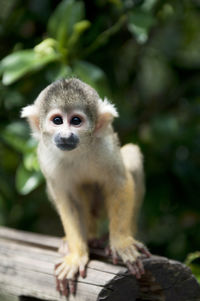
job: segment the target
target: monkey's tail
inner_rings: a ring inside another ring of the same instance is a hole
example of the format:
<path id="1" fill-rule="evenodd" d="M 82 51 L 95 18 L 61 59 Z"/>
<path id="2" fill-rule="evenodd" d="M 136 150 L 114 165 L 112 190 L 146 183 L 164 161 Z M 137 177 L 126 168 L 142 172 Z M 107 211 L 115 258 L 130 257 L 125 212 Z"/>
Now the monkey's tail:
<path id="1" fill-rule="evenodd" d="M 127 170 L 132 174 L 134 182 L 135 191 L 135 195 L 134 214 L 135 224 L 137 224 L 138 217 L 140 208 L 144 197 L 145 191 L 143 161 L 143 156 L 138 146 L 130 143 L 125 145 L 121 148 L 121 152 L 123 160 L 124 163 Z M 133 227 L 134 228 L 137 226 Z"/>

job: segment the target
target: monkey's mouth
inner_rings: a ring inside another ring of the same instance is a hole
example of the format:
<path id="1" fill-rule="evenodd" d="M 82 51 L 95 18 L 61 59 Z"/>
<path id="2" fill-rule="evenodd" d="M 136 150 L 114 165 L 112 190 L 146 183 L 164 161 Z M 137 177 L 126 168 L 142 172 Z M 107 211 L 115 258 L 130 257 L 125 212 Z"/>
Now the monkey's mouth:
<path id="1" fill-rule="evenodd" d="M 56 146 L 61 150 L 65 151 L 69 151 L 75 149 L 77 147 L 77 143 L 75 144 L 60 143 L 56 143 Z"/>

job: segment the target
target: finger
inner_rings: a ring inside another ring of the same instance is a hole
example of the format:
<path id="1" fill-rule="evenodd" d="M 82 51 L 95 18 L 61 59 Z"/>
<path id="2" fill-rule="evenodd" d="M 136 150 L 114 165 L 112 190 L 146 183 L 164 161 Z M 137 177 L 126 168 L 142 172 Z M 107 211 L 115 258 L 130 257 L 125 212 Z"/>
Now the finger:
<path id="1" fill-rule="evenodd" d="M 148 257 L 152 256 L 151 255 L 151 254 L 147 248 L 146 246 L 145 246 L 141 243 L 137 242 L 136 244 L 135 242 L 135 245 L 137 249 Z"/>
<path id="2" fill-rule="evenodd" d="M 132 275 L 133 274 L 137 279 L 141 278 L 140 272 L 138 267 L 136 263 L 136 262 L 131 263 L 130 261 L 127 261 L 126 264 L 128 268 Z"/>
<path id="3" fill-rule="evenodd" d="M 60 265 L 60 263 L 58 263 L 54 265 L 54 273 L 55 271 Z"/>
<path id="4" fill-rule="evenodd" d="M 69 269 L 66 277 L 68 278 L 66 279 L 74 280 L 76 277 L 78 271 L 78 267 L 75 265 L 73 266 L 71 266 L 70 269 Z"/>
<path id="5" fill-rule="evenodd" d="M 142 255 L 139 253 L 137 248 L 133 245 L 132 245 L 130 249 L 131 254 L 132 258 L 135 258 L 133 259 L 138 260 L 136 259 Z"/>
<path id="6" fill-rule="evenodd" d="M 128 268 L 128 269 L 131 273 L 131 274 L 135 275 L 135 273 L 136 273 L 134 268 L 130 261 L 127 261 L 126 264 Z"/>
<path id="7" fill-rule="evenodd" d="M 141 253 L 142 253 L 147 257 L 151 257 L 152 256 L 148 249 L 145 247 L 141 247 L 143 248 L 138 248 Z"/>
<path id="8" fill-rule="evenodd" d="M 105 249 L 105 255 L 107 256 L 111 256 L 112 254 L 111 250 L 109 246 L 108 245 Z"/>
<path id="9" fill-rule="evenodd" d="M 69 280 L 69 289 L 71 294 L 75 294 L 76 290 L 76 282 L 73 280 Z"/>
<path id="10" fill-rule="evenodd" d="M 130 247 L 124 250 L 123 250 L 122 254 L 120 254 L 122 259 L 123 259 L 124 262 L 128 261 L 132 262 L 135 261 L 140 254 L 139 254 L 134 246 L 130 246 Z"/>
<path id="11" fill-rule="evenodd" d="M 142 259 L 138 259 L 136 262 L 137 265 L 139 269 L 141 275 L 143 275 L 145 273 L 144 266 L 141 260 Z"/>
<path id="12" fill-rule="evenodd" d="M 136 278 L 136 279 L 140 279 L 141 278 L 141 274 L 136 261 L 135 263 L 134 261 L 133 265 L 136 272 L 135 274 Z"/>
<path id="13" fill-rule="evenodd" d="M 61 292 L 62 292 L 59 279 L 56 277 L 56 289 L 60 294 L 61 296 Z"/>
<path id="14" fill-rule="evenodd" d="M 83 279 L 84 278 L 86 277 L 86 269 L 85 265 L 80 265 L 79 272 L 79 273 Z"/>
<path id="15" fill-rule="evenodd" d="M 117 252 L 114 250 L 112 250 L 112 260 L 113 264 L 117 265 L 116 264 L 118 263 L 118 259 Z"/>
<path id="16" fill-rule="evenodd" d="M 144 248 L 142 252 L 148 257 L 151 257 L 152 255 L 147 248 Z"/>
<path id="17" fill-rule="evenodd" d="M 56 269 L 55 270 L 55 275 L 58 276 L 66 266 L 65 262 L 62 262 L 62 264 L 58 265 Z"/>
<path id="18" fill-rule="evenodd" d="M 60 281 L 62 286 L 62 295 L 68 297 L 69 294 L 68 281 L 67 279 L 64 279 Z"/>
<path id="19" fill-rule="evenodd" d="M 63 272 L 59 272 L 61 273 L 57 276 L 59 280 L 61 280 L 65 279 L 69 270 L 69 267 L 67 266 L 65 266 L 63 270 L 61 271 Z"/>

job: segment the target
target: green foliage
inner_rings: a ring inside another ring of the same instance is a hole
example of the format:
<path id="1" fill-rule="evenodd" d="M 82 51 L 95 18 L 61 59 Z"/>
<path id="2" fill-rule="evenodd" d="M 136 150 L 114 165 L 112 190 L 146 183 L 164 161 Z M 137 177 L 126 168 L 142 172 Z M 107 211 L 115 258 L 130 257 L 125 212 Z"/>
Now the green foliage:
<path id="1" fill-rule="evenodd" d="M 69 42 L 75 39 L 74 36 L 76 36 L 82 33 L 87 28 L 90 23 L 90 22 L 85 23 L 83 19 L 85 14 L 84 9 L 84 3 L 81 1 L 69 0 L 65 0 L 60 3 L 57 7 L 55 11 L 49 20 L 47 27 L 48 27 L 48 31 L 49 35 L 56 39 L 60 45 L 60 47 L 66 47 L 67 49 L 68 44 L 73 44 Z M 87 24 L 86 26 L 83 24 Z"/>
<path id="2" fill-rule="evenodd" d="M 196 277 L 199 283 L 200 283 L 200 264 L 196 262 L 196 261 L 200 259 L 200 252 L 198 251 L 193 253 L 188 254 L 188 255 L 185 261 L 185 264 L 190 267 L 193 273 Z"/>
<path id="3" fill-rule="evenodd" d="M 57 42 L 53 40 L 47 39 L 40 44 L 36 46 L 33 50 L 24 50 L 15 52 L 11 54 L 1 61 L 1 71 L 3 75 L 2 81 L 4 85 L 8 85 L 13 83 L 17 80 L 22 77 L 29 72 L 33 71 L 37 71 L 49 63 L 58 60 L 61 55 L 55 51 L 50 43 L 51 42 Z"/>
<path id="4" fill-rule="evenodd" d="M 131 33 L 135 34 L 136 37 L 139 43 L 143 43 L 147 41 L 149 31 L 155 23 L 155 20 L 152 15 L 148 12 L 144 11 L 140 9 L 137 9 L 133 10 L 129 13 L 128 28 L 129 29 Z"/>
<path id="5" fill-rule="evenodd" d="M 148 244 L 152 252 L 158 253 L 183 260 L 187 254 L 199 249 L 200 241 L 198 234 L 200 227 L 200 204 L 198 195 L 200 179 L 199 167 L 200 163 L 200 128 L 199 124 L 200 110 L 200 17 L 200 6 L 197 0 L 170 0 L 98 1 L 69 0 L 57 1 L 33 1 L 11 0 L 6 7 L 2 8 L 0 33 L 2 42 L 0 49 L 1 58 L 0 67 L 0 75 L 2 79 L 0 86 L 0 155 L 2 159 L 0 165 L 0 224 L 45 231 L 44 220 L 49 220 L 45 214 L 47 206 L 44 190 L 44 181 L 39 168 L 36 156 L 36 142 L 30 136 L 26 122 L 20 120 L 20 111 L 23 106 L 32 103 L 42 89 L 54 80 L 72 76 L 77 76 L 94 87 L 102 97 L 107 96 L 116 103 L 121 117 L 115 122 L 115 126 L 120 135 L 122 143 L 131 142 L 138 142 L 144 151 L 147 191 L 141 217 L 141 236 Z M 198 278 L 200 273 L 193 269 L 194 262 L 189 263 Z"/>

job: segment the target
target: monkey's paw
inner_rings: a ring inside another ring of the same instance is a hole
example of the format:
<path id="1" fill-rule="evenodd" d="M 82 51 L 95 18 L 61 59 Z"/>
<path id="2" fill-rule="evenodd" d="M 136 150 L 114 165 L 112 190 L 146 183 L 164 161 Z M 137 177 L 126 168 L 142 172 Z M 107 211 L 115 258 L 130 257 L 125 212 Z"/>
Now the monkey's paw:
<path id="1" fill-rule="evenodd" d="M 80 255 L 76 253 L 71 253 L 66 256 L 62 258 L 58 261 L 57 262 L 55 266 L 56 286 L 57 291 L 59 291 L 61 295 L 66 296 L 70 295 L 68 294 L 70 293 L 75 294 L 76 288 L 76 280 L 79 274 L 80 274 L 82 278 L 85 278 L 86 274 L 86 266 L 88 262 L 89 258 L 88 259 L 88 254 Z"/>
<path id="2" fill-rule="evenodd" d="M 131 273 L 132 274 L 138 279 L 140 279 L 143 274 L 145 273 L 144 268 L 142 261 L 142 258 L 149 257 L 151 256 L 151 254 L 145 246 L 140 242 L 135 240 L 131 237 L 126 238 L 128 239 L 122 239 L 117 241 L 117 243 L 111 243 L 111 246 L 107 252 L 107 254 L 111 255 L 112 256 L 113 264 L 117 264 L 118 263 L 118 259 L 121 258 L 122 260 L 126 265 Z"/>

